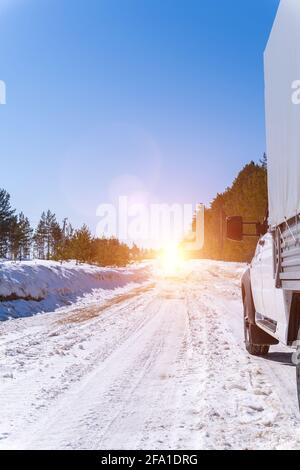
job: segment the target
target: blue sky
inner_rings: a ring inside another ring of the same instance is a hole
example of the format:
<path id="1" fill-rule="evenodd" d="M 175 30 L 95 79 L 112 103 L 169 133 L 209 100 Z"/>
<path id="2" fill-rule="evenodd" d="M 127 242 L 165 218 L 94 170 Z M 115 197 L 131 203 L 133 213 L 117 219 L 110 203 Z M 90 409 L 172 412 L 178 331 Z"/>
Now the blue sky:
<path id="1" fill-rule="evenodd" d="M 112 201 L 120 194 L 135 194 L 149 202 L 178 203 L 208 202 L 227 187 L 244 164 L 251 160 L 259 161 L 265 149 L 263 88 L 263 53 L 278 6 L 277 0 L 0 0 L 0 78 L 7 84 L 7 104 L 0 107 L 0 142 L 1 170 L 0 185 L 11 193 L 13 205 L 36 223 L 42 210 L 52 208 L 60 220 L 67 215 L 76 227 L 86 221 L 94 231 L 97 221 L 95 214 L 98 204 Z"/>

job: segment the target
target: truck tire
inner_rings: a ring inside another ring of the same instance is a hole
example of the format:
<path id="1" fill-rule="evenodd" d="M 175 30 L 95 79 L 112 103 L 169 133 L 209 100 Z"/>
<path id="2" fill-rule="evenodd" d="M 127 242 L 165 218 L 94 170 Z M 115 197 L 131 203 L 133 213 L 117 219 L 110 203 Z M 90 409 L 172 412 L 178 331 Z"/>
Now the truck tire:
<path id="1" fill-rule="evenodd" d="M 244 325 L 245 345 L 246 349 L 250 355 L 257 356 L 265 356 L 269 353 L 270 345 L 261 344 L 257 344 L 259 341 L 260 333 L 260 329 L 255 325 L 251 324 L 248 320 L 250 312 L 249 311 L 249 304 L 245 298 L 244 301 Z"/>

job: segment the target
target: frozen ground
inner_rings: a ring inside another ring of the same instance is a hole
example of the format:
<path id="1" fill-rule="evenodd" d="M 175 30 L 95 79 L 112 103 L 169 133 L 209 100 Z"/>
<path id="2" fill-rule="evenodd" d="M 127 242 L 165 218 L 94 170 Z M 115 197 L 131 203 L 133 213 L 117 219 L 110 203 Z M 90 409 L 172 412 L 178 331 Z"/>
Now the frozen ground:
<path id="1" fill-rule="evenodd" d="M 61 263 L 50 261 L 39 261 L 20 262 L 0 261 L 0 321 L 14 318 L 31 316 L 38 313 L 49 312 L 66 305 L 71 304 L 79 300 L 86 303 L 91 301 L 102 300 L 110 296 L 112 292 L 116 293 L 115 289 L 122 288 L 128 288 L 146 281 L 149 276 L 149 265 L 133 265 L 128 268 L 102 268 L 85 264 L 76 265 L 75 261 Z"/>
<path id="2" fill-rule="evenodd" d="M 242 310 L 239 288 L 239 280 L 243 269 L 242 265 L 201 261 L 188 263 L 177 278 L 165 279 L 153 275 L 151 283 L 116 292 L 107 299 L 97 299 L 92 303 L 65 308 L 53 313 L 0 323 L 0 448 L 7 449 L 196 449 L 282 449 L 300 448 L 300 422 L 297 407 L 294 368 L 291 364 L 290 352 L 282 347 L 274 348 L 267 359 L 252 358 L 244 351 L 242 335 Z"/>

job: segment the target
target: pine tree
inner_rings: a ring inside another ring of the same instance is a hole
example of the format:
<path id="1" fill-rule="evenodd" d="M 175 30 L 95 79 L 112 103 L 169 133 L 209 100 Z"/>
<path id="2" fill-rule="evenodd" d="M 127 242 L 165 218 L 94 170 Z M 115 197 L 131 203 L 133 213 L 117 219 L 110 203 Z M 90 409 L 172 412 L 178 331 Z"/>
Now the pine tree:
<path id="1" fill-rule="evenodd" d="M 48 260 L 50 259 L 52 254 L 53 254 L 55 242 L 54 240 L 55 234 L 55 232 L 59 230 L 57 221 L 54 213 L 53 215 L 49 209 L 46 214 L 45 221 L 45 233 L 46 255 L 46 259 Z"/>
<path id="2" fill-rule="evenodd" d="M 32 229 L 29 222 L 28 218 L 26 218 L 22 212 L 19 215 L 14 217 L 12 221 L 11 226 L 9 238 L 10 242 L 10 249 L 11 257 L 16 260 L 17 259 L 21 260 L 30 256 L 31 245 L 32 235 Z"/>
<path id="3" fill-rule="evenodd" d="M 11 259 L 16 260 L 18 257 L 20 242 L 20 233 L 17 216 L 14 216 L 11 220 L 8 238 L 9 242 L 8 243 L 8 249 L 9 255 Z"/>
<path id="4" fill-rule="evenodd" d="M 131 259 L 135 261 L 137 261 L 141 259 L 141 251 L 138 246 L 134 243 L 131 249 L 130 250 Z"/>
<path id="5" fill-rule="evenodd" d="M 32 238 L 33 230 L 30 225 L 29 219 L 21 212 L 18 217 L 18 221 L 20 233 L 19 260 L 26 259 L 30 257 Z"/>
<path id="6" fill-rule="evenodd" d="M 63 221 L 61 231 L 60 238 L 55 248 L 55 254 L 54 258 L 61 261 L 67 260 L 72 258 L 71 245 L 71 241 L 74 234 L 74 231 L 72 226 L 69 222 L 67 218 L 66 217 Z"/>
<path id="7" fill-rule="evenodd" d="M 76 261 L 81 262 L 90 262 L 92 257 L 92 237 L 90 232 L 87 226 L 83 225 L 80 229 L 76 230 L 72 238 L 70 246 L 70 250 L 72 257 L 76 259 Z"/>
<path id="8" fill-rule="evenodd" d="M 9 248 L 9 235 L 12 228 L 12 224 L 14 223 L 14 211 L 11 207 L 10 200 L 10 195 L 4 189 L 0 189 L 0 258 L 3 258 L 7 257 Z"/>
<path id="9" fill-rule="evenodd" d="M 45 259 L 46 234 L 46 215 L 44 211 L 41 216 L 40 220 L 36 228 L 33 239 L 34 239 L 35 251 L 35 256 L 39 259 Z"/>
<path id="10" fill-rule="evenodd" d="M 51 220 L 51 224 L 49 228 L 50 236 L 50 253 L 48 259 L 52 258 L 57 259 L 57 258 L 63 238 L 63 232 L 59 224 L 56 220 L 55 218 Z"/>
<path id="11" fill-rule="evenodd" d="M 37 257 L 41 259 L 46 259 L 48 260 L 57 256 L 57 252 L 62 239 L 62 230 L 57 222 L 55 214 L 48 210 L 47 213 L 43 212 L 42 214 L 34 235 L 35 249 Z"/>

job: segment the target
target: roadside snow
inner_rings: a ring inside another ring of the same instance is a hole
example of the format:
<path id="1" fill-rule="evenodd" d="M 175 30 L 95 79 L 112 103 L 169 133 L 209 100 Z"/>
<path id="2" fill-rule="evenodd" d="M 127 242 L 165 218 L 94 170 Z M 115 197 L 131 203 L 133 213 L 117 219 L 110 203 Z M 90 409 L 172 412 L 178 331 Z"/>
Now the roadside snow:
<path id="1" fill-rule="evenodd" d="M 40 261 L 18 262 L 0 261 L 0 321 L 13 318 L 30 316 L 34 314 L 53 311 L 58 308 L 78 301 L 83 298 L 87 300 L 89 295 L 93 295 L 93 300 L 107 298 L 107 292 L 119 288 L 132 286 L 146 281 L 150 274 L 150 268 L 145 265 L 133 265 L 128 268 L 102 268 L 85 264 L 78 265 L 74 262 L 66 262 L 62 264 L 52 261 Z"/>

